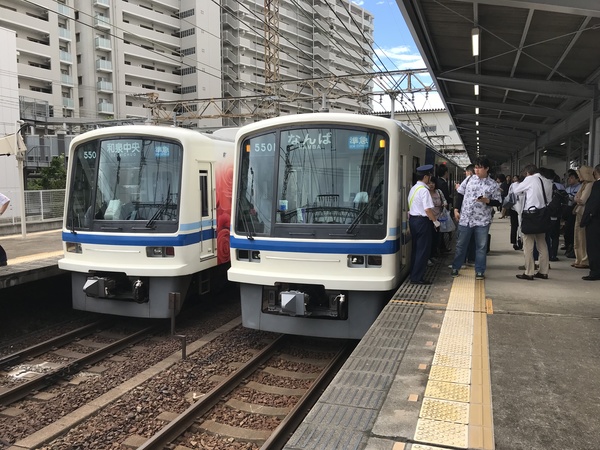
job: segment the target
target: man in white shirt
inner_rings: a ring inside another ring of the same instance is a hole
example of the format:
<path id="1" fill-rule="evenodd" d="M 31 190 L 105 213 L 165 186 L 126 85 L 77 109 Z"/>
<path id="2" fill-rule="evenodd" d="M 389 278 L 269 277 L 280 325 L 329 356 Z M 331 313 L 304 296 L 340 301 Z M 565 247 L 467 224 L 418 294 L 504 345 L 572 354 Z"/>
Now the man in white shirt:
<path id="1" fill-rule="evenodd" d="M 544 279 L 548 279 L 549 265 L 549 253 L 547 244 L 545 238 L 545 232 L 532 234 L 522 233 L 523 237 L 523 250 L 525 261 L 525 273 L 516 275 L 517 278 L 531 281 L 537 278 Z M 516 194 L 524 193 L 523 210 L 524 214 L 530 208 L 541 208 L 545 207 L 552 197 L 552 181 L 542 176 L 535 165 L 531 164 L 525 167 L 526 177 L 513 191 Z M 535 274 L 534 245 L 539 253 L 539 271 Z"/>
<path id="2" fill-rule="evenodd" d="M 487 245 L 489 230 L 492 219 L 492 208 L 501 205 L 501 193 L 497 182 L 489 177 L 490 162 L 485 158 L 478 158 L 475 162 L 475 175 L 464 180 L 458 189 L 458 193 L 464 196 L 460 210 L 455 257 L 452 264 L 452 276 L 457 277 L 467 255 L 468 246 L 472 235 L 475 240 L 475 280 L 481 280 L 485 279 Z"/>
<path id="3" fill-rule="evenodd" d="M 409 226 L 412 247 L 411 254 L 411 263 L 410 280 L 412 284 L 428 285 L 432 283 L 424 279 L 428 259 L 430 255 L 432 240 L 432 226 L 437 228 L 441 225 L 436 219 L 433 212 L 434 204 L 427 184 L 430 181 L 433 170 L 433 165 L 425 165 L 417 168 L 417 181 L 410 191 L 408 196 L 409 212 Z"/>
<path id="4" fill-rule="evenodd" d="M 10 200 L 6 196 L 1 193 L 0 194 L 0 216 L 4 214 L 10 203 Z M 1 245 L 0 246 L 0 266 L 6 266 L 7 264 L 7 256 L 5 251 Z"/>

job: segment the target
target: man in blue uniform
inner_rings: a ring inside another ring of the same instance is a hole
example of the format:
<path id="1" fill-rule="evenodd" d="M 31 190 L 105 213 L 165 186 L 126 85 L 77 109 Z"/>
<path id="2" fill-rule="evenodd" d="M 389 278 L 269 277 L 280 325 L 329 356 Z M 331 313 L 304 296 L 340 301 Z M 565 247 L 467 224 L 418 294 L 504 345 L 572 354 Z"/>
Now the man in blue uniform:
<path id="1" fill-rule="evenodd" d="M 408 196 L 409 214 L 409 227 L 412 245 L 410 280 L 412 284 L 428 285 L 432 283 L 424 279 L 428 259 L 430 254 L 432 241 L 432 226 L 437 228 L 441 225 L 436 219 L 433 212 L 434 204 L 429 190 L 427 184 L 430 180 L 433 172 L 433 165 L 425 165 L 417 168 L 417 182 L 411 189 Z"/>

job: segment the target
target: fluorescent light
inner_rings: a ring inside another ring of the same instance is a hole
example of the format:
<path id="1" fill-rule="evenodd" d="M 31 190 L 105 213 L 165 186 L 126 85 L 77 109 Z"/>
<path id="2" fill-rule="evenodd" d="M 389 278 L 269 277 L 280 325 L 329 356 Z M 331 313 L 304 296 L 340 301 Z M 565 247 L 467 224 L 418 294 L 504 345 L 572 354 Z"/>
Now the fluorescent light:
<path id="1" fill-rule="evenodd" d="M 477 114 L 478 116 L 479 112 L 479 107 L 476 107 L 475 110 L 475 114 Z"/>
<path id="2" fill-rule="evenodd" d="M 477 126 L 479 126 L 479 121 L 476 121 L 475 124 Z"/>
<path id="3" fill-rule="evenodd" d="M 476 130 L 476 134 L 479 134 L 479 130 Z"/>
<path id="4" fill-rule="evenodd" d="M 480 85 L 476 84 L 474 86 L 474 95 L 477 96 L 479 95 L 479 86 Z"/>
<path id="5" fill-rule="evenodd" d="M 480 31 L 478 27 L 472 29 L 472 42 L 473 56 L 479 56 L 479 45 Z"/>

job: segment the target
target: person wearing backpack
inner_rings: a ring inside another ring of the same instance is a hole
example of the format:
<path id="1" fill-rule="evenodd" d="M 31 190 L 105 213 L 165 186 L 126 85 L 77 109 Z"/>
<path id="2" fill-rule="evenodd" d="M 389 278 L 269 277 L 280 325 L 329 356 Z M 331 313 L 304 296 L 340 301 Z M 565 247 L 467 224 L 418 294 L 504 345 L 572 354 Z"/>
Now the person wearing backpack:
<path id="1" fill-rule="evenodd" d="M 546 238 L 549 254 L 549 261 L 559 261 L 557 256 L 559 247 L 560 231 L 561 219 L 564 207 L 566 207 L 568 200 L 568 195 L 564 187 L 560 182 L 560 179 L 553 169 L 545 168 L 540 168 L 539 171 L 542 176 L 552 181 L 552 195 L 548 204 L 548 208 L 550 212 L 551 225 L 549 230 L 546 234 Z"/>

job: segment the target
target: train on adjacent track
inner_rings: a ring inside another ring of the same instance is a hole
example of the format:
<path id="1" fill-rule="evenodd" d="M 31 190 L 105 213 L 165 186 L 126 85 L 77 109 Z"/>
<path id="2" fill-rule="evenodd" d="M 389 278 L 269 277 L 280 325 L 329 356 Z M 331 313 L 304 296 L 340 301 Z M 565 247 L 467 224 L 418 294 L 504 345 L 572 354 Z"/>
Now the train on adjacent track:
<path id="1" fill-rule="evenodd" d="M 313 113 L 268 119 L 242 127 L 237 134 L 235 148 L 231 237 L 230 241 L 231 263 L 227 278 L 240 284 L 242 319 L 244 327 L 276 332 L 334 338 L 361 338 L 406 276 L 410 265 L 410 238 L 407 232 L 407 194 L 415 179 L 415 168 L 424 164 L 447 165 L 450 173 L 449 186 L 462 177 L 464 171 L 400 122 L 382 117 L 336 113 Z"/>
<path id="2" fill-rule="evenodd" d="M 80 310 L 142 318 L 169 318 L 178 313 L 186 296 L 209 290 L 211 281 L 219 276 L 226 281 L 226 271 L 229 266 L 229 239 L 234 140 L 235 130 L 220 130 L 210 134 L 174 127 L 133 125 L 104 128 L 87 132 L 73 139 L 69 148 L 66 200 L 62 235 L 64 256 L 59 262 L 59 268 L 72 272 L 73 308 Z"/>

